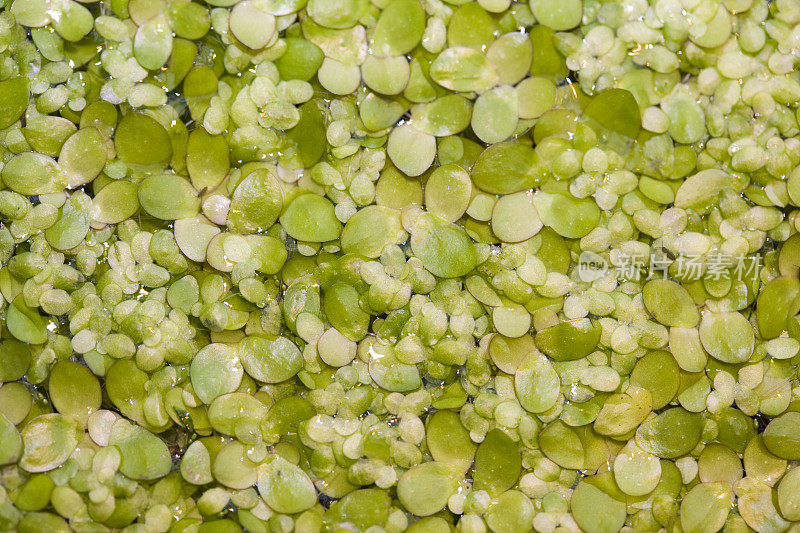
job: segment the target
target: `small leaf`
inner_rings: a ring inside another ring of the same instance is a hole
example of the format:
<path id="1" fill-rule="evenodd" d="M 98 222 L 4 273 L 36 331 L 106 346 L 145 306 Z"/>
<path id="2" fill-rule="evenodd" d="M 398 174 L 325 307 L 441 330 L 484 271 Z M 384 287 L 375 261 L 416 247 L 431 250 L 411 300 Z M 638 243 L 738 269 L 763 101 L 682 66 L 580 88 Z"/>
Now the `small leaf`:
<path id="1" fill-rule="evenodd" d="M 21 294 L 13 300 L 7 311 L 6 324 L 10 333 L 19 340 L 29 344 L 41 344 L 47 341 L 46 319 L 35 310 L 30 308 L 25 304 L 23 296 Z"/>
<path id="2" fill-rule="evenodd" d="M 637 137 L 641 129 L 641 119 L 639 107 L 632 93 L 624 89 L 613 88 L 600 93 L 593 97 L 584 108 L 584 114 L 598 123 L 604 128 L 631 138 Z"/>
<path id="3" fill-rule="evenodd" d="M 8 127 L 18 120 L 24 112 L 28 103 L 29 93 L 27 83 L 23 77 L 18 77 L 0 82 L 0 129 L 4 129 Z"/>

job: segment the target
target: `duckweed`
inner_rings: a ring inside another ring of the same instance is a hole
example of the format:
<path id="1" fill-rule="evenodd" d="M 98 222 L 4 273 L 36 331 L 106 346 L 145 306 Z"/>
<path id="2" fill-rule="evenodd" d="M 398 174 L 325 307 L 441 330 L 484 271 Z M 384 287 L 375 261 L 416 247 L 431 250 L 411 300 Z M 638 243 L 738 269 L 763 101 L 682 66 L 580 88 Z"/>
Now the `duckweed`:
<path id="1" fill-rule="evenodd" d="M 584 533 L 794 531 L 800 522 L 800 223 L 800 83 L 796 69 L 800 6 L 786 0 L 174 0 L 0 0 L 0 531 L 155 532 L 340 532 Z"/>

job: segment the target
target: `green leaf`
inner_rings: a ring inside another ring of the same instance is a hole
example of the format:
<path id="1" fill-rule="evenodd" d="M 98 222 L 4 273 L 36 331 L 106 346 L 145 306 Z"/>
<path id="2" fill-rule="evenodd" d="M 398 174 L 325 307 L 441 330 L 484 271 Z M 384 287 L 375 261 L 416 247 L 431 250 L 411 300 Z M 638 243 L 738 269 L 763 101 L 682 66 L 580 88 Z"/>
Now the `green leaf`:
<path id="1" fill-rule="evenodd" d="M 594 120 L 604 128 L 631 138 L 636 138 L 641 130 L 641 119 L 639 107 L 632 93 L 624 89 L 613 88 L 600 93 L 590 99 L 584 110 L 584 115 Z"/>
<path id="2" fill-rule="evenodd" d="M 13 300 L 8 309 L 6 319 L 6 324 L 10 333 L 19 340 L 29 344 L 43 344 L 47 339 L 46 319 L 35 310 L 30 308 L 25 304 L 23 295 L 21 294 Z"/>
<path id="3" fill-rule="evenodd" d="M 25 111 L 28 102 L 29 94 L 27 83 L 23 77 L 18 77 L 0 82 L 0 129 L 4 129 L 8 127 L 18 120 Z"/>

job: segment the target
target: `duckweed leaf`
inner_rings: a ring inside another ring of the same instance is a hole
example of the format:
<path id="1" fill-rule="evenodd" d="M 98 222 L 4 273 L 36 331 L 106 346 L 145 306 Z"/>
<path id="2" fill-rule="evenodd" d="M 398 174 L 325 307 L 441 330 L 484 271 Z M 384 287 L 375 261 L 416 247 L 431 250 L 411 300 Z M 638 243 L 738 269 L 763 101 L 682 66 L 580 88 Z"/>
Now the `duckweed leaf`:
<path id="1" fill-rule="evenodd" d="M 166 475 L 171 470 L 172 460 L 168 448 L 162 440 L 145 429 L 121 419 L 113 423 L 109 440 L 109 445 L 118 447 L 122 456 L 122 461 L 120 467 L 121 472 L 132 479 L 145 480 L 157 479 Z"/>
<path id="2" fill-rule="evenodd" d="M 757 314 L 759 329 L 763 338 L 770 339 L 780 336 L 787 328 L 788 320 L 800 311 L 800 282 L 797 278 L 779 277 L 766 284 L 759 295 L 757 301 Z"/>
<path id="3" fill-rule="evenodd" d="M 443 410 L 437 412 L 427 420 L 426 441 L 431 454 L 435 460 L 444 463 L 448 463 L 461 466 L 465 472 L 473 462 L 477 446 L 471 440 L 468 432 L 464 427 L 457 413 L 453 411 Z"/>
<path id="4" fill-rule="evenodd" d="M 589 319 L 580 319 L 569 322 L 564 322 L 538 332 L 535 336 L 536 346 L 544 353 L 557 361 L 570 361 L 583 358 L 593 351 L 600 339 L 601 328 Z"/>
<path id="5" fill-rule="evenodd" d="M 543 181 L 543 177 L 539 170 L 539 164 L 538 155 L 529 147 L 522 144 L 509 142 L 493 144 L 481 153 L 472 169 L 471 176 L 476 186 L 485 191 L 494 194 L 510 194 L 535 187 Z"/>
<path id="6" fill-rule="evenodd" d="M 0 171 L 0 175 L 6 187 L 20 194 L 27 195 L 54 193 L 62 191 L 66 183 L 66 177 L 62 172 L 57 162 L 50 157 L 34 152 L 24 152 L 14 156 L 7 162 Z"/>
<path id="7" fill-rule="evenodd" d="M 491 496 L 496 496 L 509 489 L 517 482 L 521 469 L 521 459 L 518 445 L 499 429 L 493 429 L 486 436 L 476 450 L 475 459 L 474 487 L 478 490 L 486 490 Z"/>
<path id="8" fill-rule="evenodd" d="M 47 335 L 48 333 L 46 319 L 35 310 L 26 305 L 23 295 L 18 295 L 11 303 L 8 308 L 6 318 L 6 325 L 12 336 L 19 340 L 28 344 L 41 344 L 47 341 Z"/>
<path id="9" fill-rule="evenodd" d="M 276 456 L 269 462 L 258 470 L 258 492 L 272 509 L 282 513 L 298 513 L 313 506 L 317 500 L 316 491 L 312 482 L 303 470 L 280 457 Z"/>
<path id="10" fill-rule="evenodd" d="M 197 193 L 188 180 L 175 174 L 160 174 L 146 177 L 139 186 L 138 197 L 140 205 L 148 214 L 163 220 L 172 220 L 188 218 L 197 214 L 200 209 L 200 199 Z"/>
<path id="11" fill-rule="evenodd" d="M 673 281 L 655 279 L 646 283 L 642 290 L 644 305 L 657 321 L 667 326 L 673 326 L 689 328 L 695 327 L 699 323 L 700 316 L 690 295 L 686 289 Z"/>
<path id="12" fill-rule="evenodd" d="M 244 371 L 237 352 L 232 348 L 226 345 L 218 343 L 213 343 L 206 346 L 198 352 L 192 360 L 190 371 L 190 376 L 195 393 L 205 404 L 209 404 L 217 397 L 234 391 L 240 384 Z"/>
<path id="13" fill-rule="evenodd" d="M 111 182 L 94 195 L 89 213 L 92 221 L 108 224 L 115 224 L 126 220 L 139 210 L 138 188 L 134 183 L 123 180 Z"/>
<path id="14" fill-rule="evenodd" d="M 91 413 L 99 409 L 101 405 L 102 397 L 100 383 L 87 367 L 71 361 L 60 361 L 50 370 L 49 385 L 50 398 L 54 406 L 60 413 L 72 416 L 85 426 Z"/>
<path id="15" fill-rule="evenodd" d="M 702 427 L 702 417 L 695 413 L 690 413 L 681 407 L 675 407 L 666 410 L 642 423 L 636 433 L 636 443 L 643 450 L 663 458 L 674 458 L 679 457 L 689 452 L 696 446 L 700 439 Z"/>
<path id="16" fill-rule="evenodd" d="M 78 446 L 79 425 L 73 418 L 60 414 L 43 414 L 32 419 L 23 427 L 20 433 L 24 444 L 23 452 L 18 464 L 23 470 L 33 473 L 51 471 L 64 463 Z"/>
<path id="17" fill-rule="evenodd" d="M 736 311 L 728 313 L 711 313 L 703 317 L 699 329 L 700 339 L 706 351 L 714 358 L 727 363 L 741 363 L 748 360 L 753 353 L 755 340 L 752 328 L 746 318 Z"/>
<path id="18" fill-rule="evenodd" d="M 453 47 L 447 49 L 437 56 L 430 66 L 430 77 L 437 83 L 443 87 L 458 92 L 482 92 L 495 86 L 499 81 L 499 76 L 482 51 L 466 47 Z"/>
<path id="19" fill-rule="evenodd" d="M 560 390 L 560 378 L 550 362 L 545 357 L 538 353 L 534 353 L 527 357 L 518 368 L 515 374 L 515 385 L 516 393 L 521 405 L 527 410 L 534 413 L 542 413 L 552 408 L 558 399 Z"/>
<path id="20" fill-rule="evenodd" d="M 164 165 L 169 161 L 172 155 L 172 146 L 169 136 L 163 126 L 151 117 L 141 113 L 133 113 L 126 114 L 117 125 L 114 140 L 114 144 L 118 157 L 125 162 L 138 165 Z"/>
<path id="21" fill-rule="evenodd" d="M 425 13 L 419 0 L 393 0 L 385 7 L 377 21 L 372 38 L 372 48 L 381 55 L 396 55 L 409 53 L 421 40 L 425 26 Z"/>
<path id="22" fill-rule="evenodd" d="M 429 516 L 443 509 L 449 498 L 456 490 L 460 474 L 457 467 L 432 461 L 419 464 L 406 471 L 399 479 L 397 487 L 397 496 L 400 502 L 408 512 L 418 516 Z"/>
<path id="23" fill-rule="evenodd" d="M 360 210 L 348 220 L 342 231 L 340 240 L 344 253 L 354 253 L 370 258 L 378 258 L 386 246 L 393 244 L 400 244 L 406 241 L 407 235 L 401 224 L 399 212 L 391 208 L 378 206 L 369 206 Z"/>
<path id="24" fill-rule="evenodd" d="M 449 224 L 434 216 L 424 216 L 416 225 L 411 234 L 411 246 L 414 253 L 422 262 L 426 269 L 436 276 L 444 278 L 451 278 L 465 275 L 474 268 L 476 261 L 476 255 L 472 243 L 464 230 L 453 224 Z"/>
<path id="25" fill-rule="evenodd" d="M 0 414 L 0 440 L 4 443 L 0 450 L 0 465 L 4 465 L 16 463 L 22 455 L 23 449 L 23 441 L 21 436 L 15 425 L 10 422 L 4 415 Z"/>
<path id="26" fill-rule="evenodd" d="M 733 494 L 731 488 L 722 483 L 701 483 L 692 488 L 684 497 L 681 503 L 681 524 L 684 530 L 688 532 L 719 531 L 723 526 L 728 516 L 733 499 Z"/>
<path id="27" fill-rule="evenodd" d="M 540 191 L 534 195 L 533 203 L 543 224 L 553 229 L 560 235 L 566 238 L 580 238 L 588 234 L 596 225 L 600 217 L 600 211 L 595 202 L 587 199 L 579 200 L 569 195 L 557 193 L 547 193 Z"/>
<path id="28" fill-rule="evenodd" d="M 0 129 L 4 129 L 10 126 L 18 120 L 24 112 L 28 103 L 29 93 L 27 83 L 22 77 L 14 77 L 0 82 Z M 23 1 L 16 1 L 12 6 L 12 11 L 15 5 L 21 5 L 26 3 Z"/>
<path id="29" fill-rule="evenodd" d="M 771 420 L 765 429 L 763 435 L 764 444 L 769 451 L 779 457 L 791 460 L 796 460 L 800 455 L 800 444 L 797 432 L 797 428 L 800 421 L 800 413 L 791 411 L 783 414 Z"/>
<path id="30" fill-rule="evenodd" d="M 59 219 L 45 231 L 45 236 L 50 245 L 59 250 L 66 250 L 74 248 L 82 243 L 89 230 L 91 198 L 82 193 L 76 193 L 59 209 Z"/>
<path id="31" fill-rule="evenodd" d="M 573 515 L 577 523 L 584 531 L 592 533 L 615 533 L 624 525 L 626 514 L 626 507 L 624 503 L 615 499 L 599 488 L 584 480 L 578 484 L 573 492 L 570 503 Z"/>
<path id="32" fill-rule="evenodd" d="M 334 212 L 334 207 L 329 200 L 314 194 L 303 194 L 294 198 L 288 205 L 280 217 L 281 224 L 286 232 L 296 240 L 311 242 L 324 242 L 338 238 L 341 232 L 342 226 Z"/>
<path id="33" fill-rule="evenodd" d="M 630 92 L 624 89 L 612 88 L 599 93 L 591 98 L 583 111 L 586 116 L 594 120 L 604 128 L 630 138 L 636 138 L 641 130 L 641 120 L 639 107 L 635 98 Z"/>
<path id="34" fill-rule="evenodd" d="M 254 336 L 247 336 L 238 343 L 238 355 L 246 372 L 257 381 L 268 383 L 278 383 L 293 377 L 302 367 L 302 356 L 300 351 L 290 340 L 283 337 L 270 338 Z"/>
<path id="35" fill-rule="evenodd" d="M 234 231 L 243 233 L 248 232 L 262 232 L 267 230 L 278 218 L 283 207 L 284 194 L 276 178 L 267 169 L 257 169 L 244 178 L 237 186 L 232 195 L 227 220 L 228 227 Z"/>
<path id="36" fill-rule="evenodd" d="M 186 157 L 186 167 L 193 186 L 198 190 L 211 189 L 220 184 L 230 169 L 230 161 L 228 144 L 224 136 L 218 135 L 211 135 L 202 128 L 196 128 L 189 133 Z"/>

